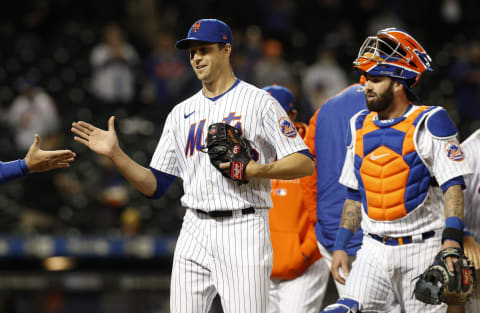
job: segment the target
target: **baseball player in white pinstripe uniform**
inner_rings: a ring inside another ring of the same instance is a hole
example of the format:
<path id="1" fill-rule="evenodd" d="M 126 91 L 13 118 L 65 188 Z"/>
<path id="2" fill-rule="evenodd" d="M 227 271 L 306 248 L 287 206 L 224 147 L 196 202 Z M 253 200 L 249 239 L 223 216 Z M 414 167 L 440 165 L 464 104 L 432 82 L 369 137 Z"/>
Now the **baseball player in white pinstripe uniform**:
<path id="1" fill-rule="evenodd" d="M 174 177 L 182 178 L 185 193 L 181 200 L 187 210 L 175 250 L 171 282 L 170 308 L 173 313 L 199 313 L 208 312 L 215 294 L 219 293 L 224 313 L 266 313 L 269 293 L 269 279 L 272 267 L 272 251 L 269 229 L 268 210 L 272 205 L 270 194 L 270 178 L 291 179 L 313 174 L 314 164 L 306 146 L 279 103 L 265 91 L 239 80 L 234 76 L 230 63 L 232 44 L 231 30 L 224 22 L 214 19 L 202 19 L 191 25 L 187 38 L 176 42 L 177 49 L 188 49 L 191 65 L 203 88 L 193 96 L 177 105 L 167 117 L 161 137 L 148 169 L 136 163 L 120 149 L 114 128 L 114 117 L 110 117 L 108 130 L 104 131 L 84 122 L 73 123 L 72 131 L 76 134 L 75 140 L 87 145 L 90 149 L 111 159 L 121 173 L 139 190 L 150 197 L 160 197 L 170 185 Z M 244 137 L 251 141 L 255 161 L 250 161 L 244 169 L 249 183 L 239 185 L 225 177 L 211 163 L 207 153 L 203 153 L 208 125 L 221 122 L 241 129 Z"/>
<path id="2" fill-rule="evenodd" d="M 478 244 L 480 241 L 480 158 L 480 129 L 471 134 L 461 145 L 467 157 L 467 161 L 472 170 L 473 174 L 465 177 L 466 189 L 464 190 L 465 204 L 465 227 L 468 233 L 464 238 L 464 242 L 465 254 L 471 259 L 475 266 L 477 279 L 480 278 L 480 247 Z M 469 303 L 465 304 L 466 313 L 476 313 L 480 312 L 480 285 L 477 283 Z"/>
<path id="3" fill-rule="evenodd" d="M 457 131 L 445 110 L 439 107 L 418 106 L 412 103 L 417 98 L 411 89 L 418 81 L 423 71 L 430 70 L 430 58 L 418 42 L 411 36 L 402 30 L 390 28 L 382 30 L 365 40 L 354 63 L 354 67 L 366 77 L 365 92 L 368 110 L 361 111 L 351 118 L 349 144 L 340 182 L 349 188 L 334 249 L 332 264 L 332 274 L 337 281 L 345 284 L 344 297 L 324 311 L 329 313 L 352 312 L 446 312 L 447 305 L 427 305 L 412 296 L 416 278 L 429 266 L 440 249 L 451 247 L 460 247 L 463 241 L 463 176 L 470 173 L 464 154 L 456 138 Z M 363 242 L 350 271 L 347 265 L 346 243 L 361 226 L 364 232 Z M 340 266 L 348 275 L 346 281 L 339 274 Z M 449 267 L 453 268 L 449 258 Z"/>

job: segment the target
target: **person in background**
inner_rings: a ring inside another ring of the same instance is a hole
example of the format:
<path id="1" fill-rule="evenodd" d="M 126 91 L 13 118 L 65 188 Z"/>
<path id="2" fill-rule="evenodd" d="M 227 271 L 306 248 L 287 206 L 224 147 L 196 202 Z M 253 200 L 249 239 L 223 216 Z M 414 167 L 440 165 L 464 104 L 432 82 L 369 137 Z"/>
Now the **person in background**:
<path id="1" fill-rule="evenodd" d="M 55 104 L 52 98 L 48 95 L 44 89 L 39 87 L 34 78 L 25 77 L 20 80 L 18 86 L 20 93 L 13 101 L 3 118 L 12 130 L 17 151 L 24 153 L 29 149 L 32 141 L 32 137 L 36 134 L 43 138 L 44 146 L 48 149 L 54 149 L 59 146 L 61 137 L 59 132 L 61 121 Z"/>
<path id="2" fill-rule="evenodd" d="M 305 206 L 304 195 L 300 181 L 305 178 L 289 180 L 272 179 L 272 194 L 273 207 L 270 212 L 269 220 L 273 252 L 273 267 L 270 286 L 270 298 L 268 313 L 294 312 L 299 313 L 317 313 L 321 307 L 325 295 L 329 274 L 329 268 L 325 265 L 318 248 L 315 233 L 315 223 L 316 219 L 315 208 Z M 274 85 L 262 88 L 270 93 L 281 105 L 296 128 L 301 138 L 305 136 L 307 125 L 300 122 L 295 122 L 297 112 L 294 106 L 294 96 L 288 88 Z"/>
<path id="3" fill-rule="evenodd" d="M 343 209 L 343 204 L 347 194 L 347 188 L 339 183 L 339 179 L 342 169 L 347 149 L 345 142 L 349 128 L 349 122 L 352 116 L 361 110 L 367 108 L 364 93 L 364 76 L 359 83 L 354 84 L 343 90 L 333 97 L 329 99 L 318 109 L 310 120 L 305 141 L 315 159 L 316 165 L 316 170 L 315 174 L 301 181 L 308 209 L 316 211 L 316 217 L 315 230 L 319 248 L 324 260 L 323 264 L 330 270 L 334 245 Z M 351 265 L 357 252 L 361 245 L 363 234 L 361 228 L 349 242 L 346 249 Z M 343 289 L 343 285 L 335 281 L 337 292 L 341 296 Z M 323 282 L 326 286 L 328 281 Z"/>
<path id="4" fill-rule="evenodd" d="M 90 61 L 92 68 L 92 78 L 91 85 L 93 94 L 100 103 L 95 109 L 110 115 L 111 111 L 120 108 L 128 108 L 135 95 L 135 85 L 136 81 L 135 74 L 135 68 L 139 62 L 139 58 L 137 53 L 133 46 L 126 42 L 122 30 L 118 25 L 110 24 L 105 27 L 103 41 L 95 46 L 94 46 L 90 56 Z M 105 116 L 98 116 L 99 119 Z"/>

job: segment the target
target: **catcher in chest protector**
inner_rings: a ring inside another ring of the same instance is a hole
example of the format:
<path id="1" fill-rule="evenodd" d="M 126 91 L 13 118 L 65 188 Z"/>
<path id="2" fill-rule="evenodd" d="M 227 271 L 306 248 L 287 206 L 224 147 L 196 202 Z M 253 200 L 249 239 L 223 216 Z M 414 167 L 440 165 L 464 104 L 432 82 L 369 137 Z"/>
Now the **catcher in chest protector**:
<path id="1" fill-rule="evenodd" d="M 350 119 L 350 133 L 347 139 L 347 153 L 339 181 L 348 188 L 342 216 L 334 247 L 331 271 L 334 279 L 346 285 L 342 297 L 335 305 L 327 307 L 323 312 L 334 313 L 356 312 L 397 313 L 430 313 L 461 312 L 472 291 L 475 279 L 471 262 L 466 258 L 463 251 L 464 218 L 464 200 L 465 176 L 472 172 L 465 159 L 470 157 L 464 153 L 457 139 L 457 130 L 447 113 L 442 107 L 417 105 L 418 98 L 412 90 L 425 70 L 432 71 L 430 58 L 425 50 L 411 35 L 400 29 L 386 28 L 365 39 L 354 62 L 354 68 L 366 77 L 365 94 L 368 110 L 362 110 Z M 363 243 L 350 270 L 347 262 L 346 245 L 360 226 L 364 230 Z M 346 275 L 346 279 L 339 275 L 340 267 Z"/>

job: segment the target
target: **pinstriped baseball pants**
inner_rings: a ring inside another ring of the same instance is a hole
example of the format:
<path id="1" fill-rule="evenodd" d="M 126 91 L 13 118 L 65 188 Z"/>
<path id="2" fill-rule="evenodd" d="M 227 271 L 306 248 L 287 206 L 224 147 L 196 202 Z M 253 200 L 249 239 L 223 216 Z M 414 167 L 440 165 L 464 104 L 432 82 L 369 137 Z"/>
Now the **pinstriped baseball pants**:
<path id="1" fill-rule="evenodd" d="M 358 252 L 350 273 L 346 281 L 344 292 L 344 297 L 355 299 L 360 303 L 362 312 L 374 312 L 385 313 L 392 312 L 392 308 L 399 306 L 402 312 L 413 313 L 445 313 L 447 308 L 445 304 L 439 305 L 428 305 L 415 299 L 413 295 L 416 277 L 423 273 L 432 262 L 435 256 L 439 252 L 441 244 L 439 237 L 431 238 L 419 243 L 414 243 L 396 246 L 385 245 L 367 236 L 364 236 L 362 247 Z"/>
<path id="2" fill-rule="evenodd" d="M 176 245 L 173 264 L 171 283 L 170 308 L 172 313 L 208 313 L 216 293 L 220 295 L 223 311 L 227 313 L 265 313 L 268 305 L 270 276 L 273 264 L 273 251 L 271 246 L 268 214 L 268 210 L 258 210 L 253 214 L 230 217 L 212 218 L 189 209 L 185 215 L 181 231 Z"/>

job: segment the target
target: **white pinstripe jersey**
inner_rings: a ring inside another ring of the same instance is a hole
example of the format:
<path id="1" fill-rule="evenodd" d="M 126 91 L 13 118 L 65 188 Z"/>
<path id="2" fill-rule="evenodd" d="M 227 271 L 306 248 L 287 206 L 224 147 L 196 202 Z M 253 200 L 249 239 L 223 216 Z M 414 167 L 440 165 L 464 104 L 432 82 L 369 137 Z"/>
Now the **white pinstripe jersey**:
<path id="1" fill-rule="evenodd" d="M 427 195 L 422 204 L 410 212 L 404 217 L 391 221 L 379 221 L 369 218 L 362 206 L 362 221 L 361 226 L 364 232 L 376 234 L 382 236 L 399 237 L 411 235 L 420 235 L 425 232 L 442 229 L 445 225 L 444 205 L 442 192 L 440 188 L 430 186 Z M 414 136 L 414 141 L 417 152 L 428 169 L 431 175 L 435 177 L 439 185 L 441 185 L 451 179 L 460 176 L 470 173 L 469 165 L 464 161 L 454 161 L 448 157 L 445 149 L 449 143 L 457 141 L 456 134 L 446 138 L 440 138 L 433 135 L 426 128 L 426 122 L 430 116 L 442 109 L 440 106 L 428 112 L 427 112 L 417 124 Z M 352 131 L 352 137 L 351 144 L 348 148 L 344 165 L 340 179 L 340 183 L 352 189 L 358 190 L 358 181 L 354 173 L 355 147 L 355 121 L 362 111 L 351 118 L 350 127 Z M 406 117 L 419 106 L 413 106 L 410 110 L 405 113 Z"/>
<path id="2" fill-rule="evenodd" d="M 466 156 L 466 160 L 472 170 L 473 174 L 465 176 L 466 188 L 464 191 L 465 203 L 464 216 L 464 220 L 466 227 L 478 242 L 480 239 L 480 129 L 471 135 L 462 143 L 462 147 Z"/>
<path id="3" fill-rule="evenodd" d="M 252 142 L 253 147 L 258 153 L 258 163 L 269 163 L 298 151 L 308 149 L 300 136 L 296 134 L 296 129 L 287 129 L 294 123 L 289 124 L 287 114 L 276 100 L 265 91 L 245 82 L 237 80 L 233 87 L 221 96 L 211 99 L 204 96 L 202 90 L 179 104 L 170 113 L 167 118 L 162 135 L 152 159 L 150 166 L 160 171 L 182 178 L 185 193 L 181 199 L 182 205 L 186 207 L 208 211 L 241 209 L 249 207 L 264 208 L 272 208 L 272 203 L 270 193 L 271 188 L 270 179 L 250 179 L 247 184 L 239 185 L 222 175 L 210 162 L 208 154 L 201 151 L 206 145 L 206 138 L 208 126 L 213 123 L 222 122 L 241 128 L 245 137 Z"/>

